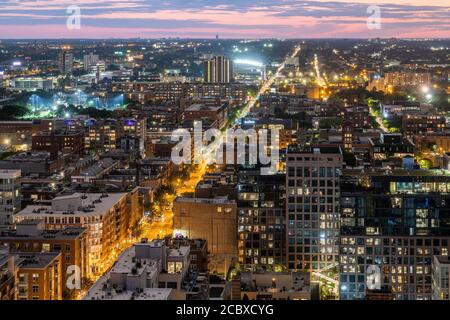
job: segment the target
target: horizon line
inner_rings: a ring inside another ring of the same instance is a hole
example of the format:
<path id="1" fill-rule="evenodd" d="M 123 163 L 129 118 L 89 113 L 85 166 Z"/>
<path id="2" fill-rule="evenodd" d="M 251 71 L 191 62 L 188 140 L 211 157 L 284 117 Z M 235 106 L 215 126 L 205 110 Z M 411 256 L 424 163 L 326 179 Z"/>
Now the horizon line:
<path id="1" fill-rule="evenodd" d="M 24 37 L 22 38 L 0 38 L 0 41 L 30 40 L 160 40 L 167 39 L 190 40 L 214 40 L 218 41 L 223 40 L 276 40 L 280 41 L 287 40 L 375 40 L 379 39 L 384 40 L 393 40 L 391 39 L 400 40 L 450 40 L 450 37 L 370 37 L 366 38 L 362 37 L 319 37 L 293 38 L 263 37 L 259 38 L 243 37 L 234 38 L 230 37 L 222 38 L 210 37 L 212 38 L 206 37 L 201 38 L 199 37 L 135 37 L 103 38 L 102 37 L 96 38 L 63 38 L 65 37 L 58 38 L 54 37 L 50 38 L 30 38 Z"/>

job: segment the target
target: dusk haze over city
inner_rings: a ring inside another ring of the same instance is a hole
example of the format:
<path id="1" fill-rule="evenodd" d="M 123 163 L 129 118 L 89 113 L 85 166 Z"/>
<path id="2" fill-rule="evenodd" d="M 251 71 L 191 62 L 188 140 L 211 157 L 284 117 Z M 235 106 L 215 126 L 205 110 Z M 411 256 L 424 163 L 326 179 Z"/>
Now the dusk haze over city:
<path id="1" fill-rule="evenodd" d="M 418 312 L 433 318 L 434 309 L 447 308 L 450 292 L 450 0 L 271 0 L 76 0 L 0 0 L 0 310 L 23 316 L 60 315 L 105 317 L 107 313 L 149 317 L 291 319 L 314 313 L 321 317 L 364 317 L 377 314 L 405 317 Z"/>
<path id="2" fill-rule="evenodd" d="M 449 36 L 450 14 L 447 0 L 399 0 L 394 2 L 374 0 L 340 0 L 330 1 L 316 0 L 306 1 L 290 0 L 258 1 L 244 0 L 198 0 L 194 1 L 174 0 L 163 1 L 151 0 L 134 0 L 130 1 L 116 0 L 83 0 L 75 2 L 68 0 L 51 0 L 17 1 L 7 0 L 0 3 L 0 24 L 2 28 L 1 38 L 157 38 L 161 37 L 204 38 L 214 37 L 217 33 L 226 38 L 335 38 L 399 37 L 412 38 L 424 37 L 445 38 Z M 66 9 L 75 4 L 81 8 L 82 12 L 83 27 L 78 30 L 69 30 L 61 28 L 67 18 Z M 368 31 L 366 24 L 368 7 L 375 5 L 381 8 L 384 28 Z"/>

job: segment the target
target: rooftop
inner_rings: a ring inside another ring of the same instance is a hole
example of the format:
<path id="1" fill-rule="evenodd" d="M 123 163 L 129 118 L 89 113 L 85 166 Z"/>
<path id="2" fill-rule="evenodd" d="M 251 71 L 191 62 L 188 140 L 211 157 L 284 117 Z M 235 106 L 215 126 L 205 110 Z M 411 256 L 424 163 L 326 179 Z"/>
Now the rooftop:
<path id="1" fill-rule="evenodd" d="M 19 265 L 20 268 L 31 269 L 42 269 L 46 267 L 55 261 L 62 253 L 56 252 L 52 252 L 50 253 L 22 253 L 18 255 L 20 260 Z"/>
<path id="2" fill-rule="evenodd" d="M 31 234 L 20 234 L 15 230 L 0 230 L 0 240 L 4 240 L 8 239 L 13 240 L 23 240 L 27 239 L 31 240 L 46 239 L 57 239 L 61 240 L 65 239 L 66 240 L 77 239 L 81 235 L 88 229 L 80 227 L 68 227 L 63 230 L 42 230 L 39 234 L 35 235 Z"/>
<path id="3" fill-rule="evenodd" d="M 146 268 L 148 274 L 153 274 L 158 272 L 158 265 L 159 261 L 156 259 L 140 259 L 138 264 L 135 257 L 136 255 L 135 246 L 133 246 L 123 252 L 116 261 L 110 272 L 113 273 L 121 273 L 130 275 L 135 274 L 140 274 Z M 132 272 L 135 267 L 136 272 Z"/>
<path id="4" fill-rule="evenodd" d="M 194 250 L 200 250 L 204 248 L 206 248 L 207 242 L 207 240 L 203 239 L 192 239 L 181 237 L 176 237 L 171 239 L 172 243 L 176 245 L 189 245 L 191 249 L 191 251 Z"/>
<path id="5" fill-rule="evenodd" d="M 221 106 L 215 106 L 200 104 L 193 104 L 186 109 L 186 111 L 192 112 L 193 111 L 217 111 L 221 109 L 223 107 Z"/>
<path id="6" fill-rule="evenodd" d="M 41 131 L 35 134 L 35 136 L 43 137 L 46 136 L 65 136 L 63 137 L 72 136 L 82 136 L 83 134 L 83 132 L 81 131 L 69 130 L 60 130 L 56 131 Z"/>
<path id="7" fill-rule="evenodd" d="M 85 296 L 84 300 L 169 300 L 172 293 L 172 289 L 166 288 L 144 288 L 134 291 L 125 291 L 117 290 L 108 287 L 108 278 L 103 275 L 89 291 L 89 293 Z"/>
<path id="8" fill-rule="evenodd" d="M 233 204 L 237 203 L 233 200 L 228 200 L 227 196 L 223 197 L 209 198 L 197 198 L 181 197 L 177 197 L 174 202 L 180 203 L 184 202 L 185 203 L 193 203 L 214 204 Z"/>
<path id="9" fill-rule="evenodd" d="M 342 149 L 338 146 L 305 146 L 293 145 L 288 147 L 288 154 L 342 154 Z"/>
<path id="10" fill-rule="evenodd" d="M 32 225 L 30 226 L 34 225 L 36 226 L 41 224 L 42 222 L 42 220 L 38 219 L 26 219 L 28 220 L 24 220 L 16 224 L 19 226 L 22 225 Z"/>
<path id="11" fill-rule="evenodd" d="M 165 259 L 160 255 L 165 253 L 169 259 L 171 256 L 177 257 L 181 254 L 189 254 L 190 247 L 184 247 L 182 246 L 178 249 L 160 250 L 165 244 L 164 240 L 158 240 L 148 241 L 145 239 L 124 251 L 119 257 L 110 271 L 96 282 L 90 289 L 84 300 L 104 299 L 119 300 L 168 300 L 172 292 L 171 289 L 160 289 L 141 287 L 142 283 L 136 287 L 134 282 L 128 281 L 134 277 L 145 278 L 145 286 L 152 282 L 156 281 L 161 271 L 166 267 L 161 265 Z"/>
<path id="12" fill-rule="evenodd" d="M 19 178 L 21 175 L 21 170 L 0 170 L 0 179 L 10 179 Z"/>
<path id="13" fill-rule="evenodd" d="M 351 169 L 343 169 L 342 174 L 344 176 L 362 175 L 369 176 L 378 176 L 415 177 L 450 177 L 450 171 L 442 169 L 405 169 L 399 168 L 391 170 L 384 168 L 372 168 L 371 170 Z"/>
<path id="14" fill-rule="evenodd" d="M 149 158 L 146 158 L 140 161 L 144 165 L 166 165 L 170 164 L 171 160 L 170 157 L 153 157 Z"/>
<path id="15" fill-rule="evenodd" d="M 50 154 L 51 153 L 43 151 L 41 152 L 35 151 L 31 152 L 24 152 L 16 154 L 10 156 L 6 159 L 3 161 L 33 161 L 37 162 L 46 161 L 50 161 Z"/>
<path id="16" fill-rule="evenodd" d="M 271 272 L 257 273 L 245 272 L 241 274 L 241 284 L 245 291 L 274 292 L 310 292 L 310 277 L 309 273 L 301 272 Z"/>
<path id="17" fill-rule="evenodd" d="M 450 256 L 436 256 L 438 255 L 434 256 L 437 261 L 441 264 L 445 264 L 450 265 Z"/>
<path id="18" fill-rule="evenodd" d="M 29 218 L 27 217 L 38 218 L 46 216 L 63 216 L 67 215 L 84 216 L 94 216 L 104 214 L 107 212 L 122 199 L 128 194 L 126 193 L 110 193 L 106 194 L 96 193 L 88 193 L 84 194 L 78 193 L 70 195 L 57 197 L 52 200 L 52 206 L 40 205 L 30 205 L 25 208 L 16 215 L 18 217 Z"/>
<path id="19" fill-rule="evenodd" d="M 175 249 L 169 249 L 168 253 L 168 257 L 179 257 L 181 256 L 185 257 L 185 256 L 189 255 L 190 251 L 190 247 L 188 246 L 180 246 L 179 248 Z"/>
<path id="20" fill-rule="evenodd" d="M 118 162 L 116 161 L 115 161 L 111 158 L 107 158 L 100 160 L 81 172 L 79 176 L 87 176 L 85 177 L 92 176 L 96 176 L 100 174 L 105 170 L 111 167 Z"/>

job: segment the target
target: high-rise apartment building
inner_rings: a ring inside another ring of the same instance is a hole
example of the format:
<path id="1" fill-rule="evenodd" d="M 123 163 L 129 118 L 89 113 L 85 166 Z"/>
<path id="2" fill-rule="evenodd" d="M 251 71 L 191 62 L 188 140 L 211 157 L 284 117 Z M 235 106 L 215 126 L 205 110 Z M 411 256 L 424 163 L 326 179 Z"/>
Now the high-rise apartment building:
<path id="1" fill-rule="evenodd" d="M 345 170 L 341 178 L 341 221 L 339 249 L 340 300 L 364 299 L 367 289 L 389 288 L 396 300 L 420 300 L 432 298 L 432 263 L 434 256 L 447 256 L 450 248 L 450 177 L 439 172 L 428 170 L 407 170 L 399 169 L 388 172 L 380 170 L 362 174 L 360 170 Z"/>
<path id="2" fill-rule="evenodd" d="M 64 76 L 69 75 L 72 73 L 73 69 L 73 54 L 71 51 L 64 49 L 64 50 L 58 53 L 58 66 L 60 74 Z"/>
<path id="3" fill-rule="evenodd" d="M 21 174 L 21 170 L 0 170 L 0 225 L 11 225 L 13 222 L 13 217 L 21 208 L 20 180 Z"/>
<path id="4" fill-rule="evenodd" d="M 234 81 L 234 77 L 233 62 L 223 56 L 216 56 L 212 59 L 204 62 L 204 82 L 209 83 L 229 83 Z"/>
<path id="5" fill-rule="evenodd" d="M 290 270 L 301 270 L 321 273 L 337 267 L 338 257 L 339 213 L 339 184 L 343 158 L 341 147 L 297 147 L 291 146 L 288 150 L 286 157 L 286 179 L 287 201 L 286 219 L 287 225 L 287 265 Z"/>
<path id="6" fill-rule="evenodd" d="M 244 269 L 253 271 L 260 270 L 281 271 L 285 266 L 285 223 L 286 191 L 285 174 L 265 175 L 260 175 L 260 168 L 247 166 L 239 169 L 238 174 L 237 196 L 238 234 L 238 260 L 240 264 Z"/>

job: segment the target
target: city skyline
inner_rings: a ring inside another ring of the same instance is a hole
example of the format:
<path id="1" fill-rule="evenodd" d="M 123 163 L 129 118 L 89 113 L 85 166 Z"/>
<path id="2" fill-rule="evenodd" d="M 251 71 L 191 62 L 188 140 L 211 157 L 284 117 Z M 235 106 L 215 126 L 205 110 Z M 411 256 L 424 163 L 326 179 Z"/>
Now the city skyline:
<path id="1" fill-rule="evenodd" d="M 450 300 L 450 38 L 447 34 L 449 6 L 445 1 L 401 0 L 395 6 L 363 0 L 344 1 L 232 0 L 226 4 L 218 0 L 167 1 L 129 0 L 82 0 L 78 3 L 50 0 L 0 0 L 0 239 L 0 300 L 171 301 L 176 308 L 164 308 L 169 313 L 207 317 L 215 314 L 273 316 L 284 312 L 283 300 L 300 308 L 298 300 L 411 300 Z M 209 307 L 220 302 L 221 309 Z"/>
<path id="2" fill-rule="evenodd" d="M 426 1 L 422 0 L 407 1 L 403 0 L 391 4 L 380 1 L 359 0 L 311 1 L 279 0 L 269 2 L 265 0 L 255 1 L 209 1 L 203 0 L 187 3 L 177 0 L 166 1 L 161 3 L 147 0 L 138 0 L 122 1 L 117 0 L 101 1 L 85 0 L 76 2 L 48 0 L 28 1 L 15 1 L 7 0 L 0 3 L 0 24 L 2 31 L 0 39 L 29 38 L 154 38 L 170 37 L 191 38 L 213 38 L 218 35 L 222 38 L 381 38 L 448 38 L 450 34 L 450 12 L 445 0 Z M 72 29 L 66 27 L 68 18 L 77 12 L 67 9 L 75 5 L 80 9 L 80 26 Z M 380 15 L 379 26 L 372 28 L 368 27 L 369 19 L 377 18 L 373 6 L 378 6 Z"/>

